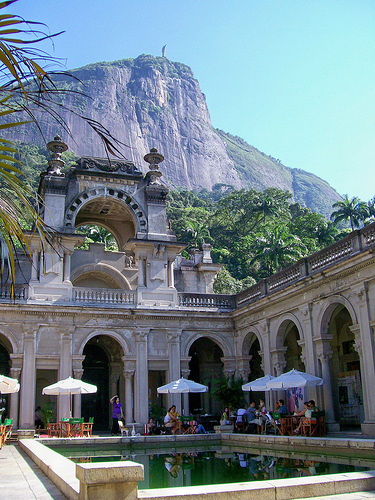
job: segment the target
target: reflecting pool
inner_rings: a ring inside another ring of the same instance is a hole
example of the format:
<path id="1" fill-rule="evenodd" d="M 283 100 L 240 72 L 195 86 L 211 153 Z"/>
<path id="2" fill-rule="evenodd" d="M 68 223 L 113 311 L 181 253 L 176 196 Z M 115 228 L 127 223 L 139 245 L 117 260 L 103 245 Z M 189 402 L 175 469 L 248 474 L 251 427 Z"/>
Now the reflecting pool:
<path id="1" fill-rule="evenodd" d="M 138 485 L 140 489 L 231 483 L 309 476 L 338 473 L 371 470 L 375 469 L 375 459 L 356 456 L 332 456 L 314 452 L 304 453 L 276 450 L 265 450 L 246 448 L 246 452 L 237 447 L 232 449 L 227 446 L 219 446 L 215 445 L 196 451 L 196 449 L 187 447 L 180 448 L 164 449 L 159 448 L 138 450 L 130 448 L 120 448 L 89 450 L 68 447 L 61 449 L 53 449 L 76 462 L 95 462 L 129 460 L 143 464 L 145 473 L 145 480 Z"/>

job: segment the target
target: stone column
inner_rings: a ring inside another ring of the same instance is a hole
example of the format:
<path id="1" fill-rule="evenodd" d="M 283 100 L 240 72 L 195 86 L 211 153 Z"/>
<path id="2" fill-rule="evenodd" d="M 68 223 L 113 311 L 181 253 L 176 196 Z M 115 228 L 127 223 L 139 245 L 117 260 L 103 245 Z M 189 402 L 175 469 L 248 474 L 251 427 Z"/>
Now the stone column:
<path id="1" fill-rule="evenodd" d="M 31 281 L 37 281 L 38 279 L 38 251 L 35 249 L 33 249 L 32 256 L 31 278 Z"/>
<path id="2" fill-rule="evenodd" d="M 285 357 L 285 353 L 288 348 L 278 348 L 277 350 L 271 351 L 271 357 L 272 371 L 271 375 L 276 376 L 280 376 L 284 371 L 287 364 Z M 285 400 L 285 390 L 279 391 L 272 391 L 272 396 L 273 400 L 272 402 L 274 403 L 276 399 L 275 396 L 276 394 L 277 400 L 281 398 Z"/>
<path id="3" fill-rule="evenodd" d="M 135 334 L 136 350 L 136 363 L 135 386 L 135 420 L 139 423 L 144 424 L 148 422 L 148 367 L 147 344 L 149 329 L 147 328 L 137 328 L 134 333 Z"/>
<path id="4" fill-rule="evenodd" d="M 60 336 L 60 356 L 59 379 L 62 380 L 72 375 L 72 332 L 64 331 Z M 57 417 L 59 421 L 63 418 L 69 417 L 72 412 L 72 406 L 71 408 L 72 400 L 72 396 L 58 396 L 58 410 Z M 64 329 L 69 331 L 69 326 Z"/>
<path id="5" fill-rule="evenodd" d="M 120 378 L 121 372 L 121 367 L 119 363 L 111 363 L 110 366 L 109 382 L 110 386 L 110 398 L 111 398 L 116 395 L 118 395 L 120 399 L 120 401 L 123 401 L 121 395 L 120 393 L 119 395 L 120 390 L 118 387 L 118 383 Z"/>
<path id="6" fill-rule="evenodd" d="M 133 408 L 134 404 L 133 399 L 133 381 L 135 370 L 135 361 L 126 361 L 123 357 L 124 364 L 124 368 L 123 372 L 125 380 L 125 415 L 126 423 L 133 423 Z"/>
<path id="7" fill-rule="evenodd" d="M 355 348 L 360 356 L 361 379 L 362 383 L 364 408 L 365 419 L 361 426 L 363 431 L 367 434 L 375 436 L 375 400 L 374 396 L 375 378 L 375 351 L 374 324 L 371 320 L 370 309 L 370 305 L 368 293 L 368 283 L 364 282 L 359 286 L 354 289 L 358 314 L 358 320 L 359 332 L 353 326 L 352 330 L 355 334 Z"/>
<path id="8" fill-rule="evenodd" d="M 181 378 L 180 355 L 180 345 L 181 329 L 167 329 L 166 332 L 168 345 L 169 367 L 169 375 L 170 379 L 167 383 Z M 169 394 L 168 397 L 168 406 L 175 404 L 179 412 L 182 412 L 181 403 L 181 394 Z"/>
<path id="9" fill-rule="evenodd" d="M 81 380 L 83 375 L 84 370 L 83 369 L 83 361 L 85 360 L 85 356 L 73 355 L 72 357 L 72 361 L 73 377 L 77 379 Z M 74 395 L 74 399 L 73 412 L 74 417 L 81 417 L 81 395 Z"/>
<path id="10" fill-rule="evenodd" d="M 19 396 L 19 392 L 10 395 L 10 418 L 13 418 L 13 428 L 15 431 L 18 427 L 18 418 Z M 10 377 L 19 380 L 20 375 L 21 371 L 21 368 L 16 368 L 12 367 L 10 370 Z"/>
<path id="11" fill-rule="evenodd" d="M 36 342 L 37 332 L 24 332 L 23 337 L 23 349 L 24 357 L 21 377 L 20 400 L 20 419 L 19 426 L 20 428 L 29 429 L 34 428 L 35 424 L 35 401 L 36 379 L 36 368 L 35 364 L 36 352 Z"/>
<path id="12" fill-rule="evenodd" d="M 330 359 L 332 358 L 333 352 L 330 345 L 333 335 L 329 334 L 325 334 L 323 338 L 315 340 L 317 357 L 321 364 L 322 369 L 324 409 L 326 413 L 326 420 L 327 428 L 331 431 L 339 431 L 340 429 L 339 423 L 335 421 L 333 397 L 332 394 L 332 385 L 330 367 Z"/>
<path id="13" fill-rule="evenodd" d="M 64 252 L 63 272 L 63 281 L 66 282 L 70 282 L 71 261 L 71 252 L 67 251 Z"/>
<path id="14" fill-rule="evenodd" d="M 191 360 L 191 356 L 186 358 L 181 358 L 180 360 L 181 376 L 187 379 L 189 378 L 190 374 L 189 364 Z M 183 400 L 185 412 L 186 415 L 190 414 L 189 395 L 190 394 L 184 394 L 183 396 Z"/>
<path id="15" fill-rule="evenodd" d="M 75 394 L 74 397 L 73 413 L 71 414 L 76 418 L 80 418 L 81 416 L 81 394 Z M 73 371 L 73 375 L 75 379 L 80 380 L 82 379 L 83 371 L 85 371 L 81 368 L 82 369 L 74 369 Z"/>

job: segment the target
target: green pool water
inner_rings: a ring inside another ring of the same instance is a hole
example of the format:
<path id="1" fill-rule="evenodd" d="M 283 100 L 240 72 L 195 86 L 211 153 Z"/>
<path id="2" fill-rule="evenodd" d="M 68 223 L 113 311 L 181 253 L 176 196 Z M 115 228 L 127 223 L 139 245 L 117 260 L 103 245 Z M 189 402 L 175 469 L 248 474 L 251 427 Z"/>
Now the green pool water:
<path id="1" fill-rule="evenodd" d="M 183 449 L 174 448 L 169 450 L 161 448 L 137 450 L 130 448 L 117 448 L 97 449 L 73 449 L 67 447 L 60 450 L 54 449 L 75 462 L 96 462 L 130 460 L 144 465 L 145 480 L 139 483 L 139 489 L 162 488 L 169 487 L 232 483 L 251 481 L 262 481 L 272 479 L 291 478 L 327 474 L 371 470 L 375 470 L 375 459 L 358 456 L 330 456 L 317 453 L 288 452 L 277 450 L 246 449 L 246 453 L 240 449 L 231 449 L 227 446 L 223 447 L 214 446 L 198 451 L 184 447 Z"/>

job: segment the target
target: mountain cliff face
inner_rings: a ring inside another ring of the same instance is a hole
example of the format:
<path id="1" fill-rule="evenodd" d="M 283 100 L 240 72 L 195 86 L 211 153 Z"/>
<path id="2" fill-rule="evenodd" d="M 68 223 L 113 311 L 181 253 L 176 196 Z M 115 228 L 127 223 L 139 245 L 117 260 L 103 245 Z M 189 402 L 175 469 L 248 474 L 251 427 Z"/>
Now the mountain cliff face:
<path id="1" fill-rule="evenodd" d="M 340 198 L 336 191 L 318 177 L 301 170 L 291 169 L 257 150 L 238 137 L 213 129 L 204 96 L 190 68 L 180 63 L 172 62 L 165 58 L 142 55 L 134 59 L 129 59 L 108 63 L 96 63 L 71 71 L 75 79 L 59 76 L 56 86 L 81 92 L 90 97 L 77 99 L 68 94 L 62 103 L 75 109 L 78 113 L 98 121 L 108 129 L 117 138 L 129 146 L 124 149 L 124 155 L 144 171 L 148 169 L 142 157 L 154 146 L 166 157 L 161 167 L 164 181 L 171 187 L 184 187 L 190 190 L 204 188 L 211 190 L 216 183 L 228 184 L 237 189 L 253 187 L 260 190 L 271 186 L 289 190 L 293 193 L 294 199 L 316 211 L 326 214 L 330 212 L 332 203 Z M 74 141 L 65 135 L 58 125 L 46 117 L 41 117 L 41 127 L 46 139 L 50 140 L 59 133 L 77 155 L 104 156 L 104 150 L 97 135 L 78 117 L 67 113 L 62 113 L 64 119 L 71 130 Z M 37 130 L 32 131 L 29 125 L 10 132 L 8 137 L 24 142 L 42 145 L 42 140 Z"/>

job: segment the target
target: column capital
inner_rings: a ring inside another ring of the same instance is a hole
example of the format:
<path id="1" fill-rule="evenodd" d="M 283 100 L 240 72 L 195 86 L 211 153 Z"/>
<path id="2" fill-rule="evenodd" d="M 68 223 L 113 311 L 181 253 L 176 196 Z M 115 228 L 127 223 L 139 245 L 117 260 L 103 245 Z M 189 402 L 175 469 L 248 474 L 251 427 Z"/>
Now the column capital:
<path id="1" fill-rule="evenodd" d="M 13 369 L 22 370 L 24 358 L 24 355 L 22 354 L 10 354 L 11 365 L 11 369 Z"/>
<path id="2" fill-rule="evenodd" d="M 318 360 L 322 363 L 322 365 L 329 362 L 333 355 L 333 351 L 331 350 L 326 350 L 326 351 L 318 353 L 317 352 L 317 356 Z"/>
<path id="3" fill-rule="evenodd" d="M 150 328 L 145 328 L 137 327 L 134 331 L 134 335 L 136 343 L 137 342 L 146 342 L 148 337 L 149 331 L 150 333 Z"/>
<path id="4" fill-rule="evenodd" d="M 181 374 L 183 378 L 188 379 L 188 378 L 190 374 L 190 370 L 188 369 L 181 369 Z"/>
<path id="5" fill-rule="evenodd" d="M 130 360 L 124 356 L 120 359 L 123 361 L 124 369 L 124 371 L 135 372 L 136 362 L 135 360 Z"/>
<path id="6" fill-rule="evenodd" d="M 171 341 L 179 342 L 182 333 L 182 329 L 178 329 L 178 328 L 175 329 L 171 328 L 167 328 L 166 330 L 166 334 L 168 342 L 173 342 Z"/>
<path id="7" fill-rule="evenodd" d="M 75 355 L 76 356 L 72 356 L 72 365 L 73 371 L 82 369 L 82 368 L 83 360 L 84 362 L 86 356 L 85 355 L 81 356 Z"/>
<path id="8" fill-rule="evenodd" d="M 11 367 L 10 370 L 10 376 L 13 378 L 19 379 L 20 374 L 21 372 L 21 368 L 17 368 Z"/>
<path id="9" fill-rule="evenodd" d="M 80 380 L 82 379 L 82 377 L 84 370 L 82 369 L 74 369 L 73 372 L 74 378 Z"/>
<path id="10" fill-rule="evenodd" d="M 134 377 L 135 369 L 125 369 L 123 370 L 124 378 L 127 379 L 132 379 Z"/>

